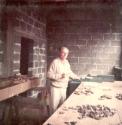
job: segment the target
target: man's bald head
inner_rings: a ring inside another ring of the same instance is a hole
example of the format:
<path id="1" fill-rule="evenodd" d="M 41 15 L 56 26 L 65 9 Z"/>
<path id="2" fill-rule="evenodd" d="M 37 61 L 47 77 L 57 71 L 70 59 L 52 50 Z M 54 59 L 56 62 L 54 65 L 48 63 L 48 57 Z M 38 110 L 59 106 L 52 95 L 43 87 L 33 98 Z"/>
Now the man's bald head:
<path id="1" fill-rule="evenodd" d="M 63 60 L 67 59 L 69 53 L 69 49 L 66 47 L 61 47 L 60 50 L 60 58 Z"/>

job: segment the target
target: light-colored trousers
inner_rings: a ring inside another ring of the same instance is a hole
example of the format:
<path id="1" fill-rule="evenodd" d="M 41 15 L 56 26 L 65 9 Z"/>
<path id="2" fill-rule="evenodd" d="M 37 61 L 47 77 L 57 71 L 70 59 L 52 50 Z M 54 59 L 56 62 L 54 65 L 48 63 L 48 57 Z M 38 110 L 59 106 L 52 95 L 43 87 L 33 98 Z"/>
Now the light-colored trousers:
<path id="1" fill-rule="evenodd" d="M 55 110 L 65 101 L 66 97 L 66 92 L 67 88 L 59 88 L 52 86 L 50 88 L 51 92 L 50 90 L 51 93 L 50 98 L 50 116 L 53 112 L 54 113 Z"/>

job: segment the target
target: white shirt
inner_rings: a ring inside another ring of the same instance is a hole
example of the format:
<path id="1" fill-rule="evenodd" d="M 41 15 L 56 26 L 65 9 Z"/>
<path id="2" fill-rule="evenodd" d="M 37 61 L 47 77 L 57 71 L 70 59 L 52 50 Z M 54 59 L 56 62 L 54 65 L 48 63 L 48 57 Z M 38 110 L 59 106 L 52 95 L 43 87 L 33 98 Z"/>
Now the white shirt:
<path id="1" fill-rule="evenodd" d="M 75 75 L 72 71 L 70 67 L 70 65 L 68 61 L 69 60 L 62 60 L 59 58 L 55 58 L 57 59 L 54 59 L 49 68 L 47 75 L 48 78 L 52 80 L 51 81 L 52 86 L 58 87 L 65 88 L 68 86 L 69 77 L 74 78 L 78 79 L 76 78 L 78 78 L 77 75 Z M 63 73 L 64 75 L 65 73 L 66 77 L 61 79 Z"/>

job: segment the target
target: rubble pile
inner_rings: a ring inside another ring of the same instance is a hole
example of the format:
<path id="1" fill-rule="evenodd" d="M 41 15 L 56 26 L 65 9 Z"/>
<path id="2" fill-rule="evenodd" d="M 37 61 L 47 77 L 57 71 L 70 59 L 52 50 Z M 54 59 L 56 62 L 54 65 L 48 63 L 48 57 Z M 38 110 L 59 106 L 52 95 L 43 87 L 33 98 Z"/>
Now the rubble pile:
<path id="1" fill-rule="evenodd" d="M 0 88 L 2 88 L 10 86 L 21 83 L 25 82 L 29 80 L 29 77 L 25 75 L 13 75 L 15 76 L 11 76 L 6 78 L 0 78 Z"/>
<path id="2" fill-rule="evenodd" d="M 13 76 L 7 78 L 12 82 L 15 83 L 15 84 L 19 82 L 19 83 L 22 82 L 20 83 L 25 82 L 30 79 L 29 78 L 29 77 L 25 75 L 17 75 Z"/>
<path id="3" fill-rule="evenodd" d="M 98 106 L 90 105 L 81 105 L 83 106 L 79 106 L 78 109 L 79 114 L 80 112 L 81 118 L 89 117 L 94 119 L 99 120 L 104 117 L 113 116 L 115 114 L 116 110 L 114 109 L 110 109 L 109 107 L 102 105 L 96 105 Z"/>

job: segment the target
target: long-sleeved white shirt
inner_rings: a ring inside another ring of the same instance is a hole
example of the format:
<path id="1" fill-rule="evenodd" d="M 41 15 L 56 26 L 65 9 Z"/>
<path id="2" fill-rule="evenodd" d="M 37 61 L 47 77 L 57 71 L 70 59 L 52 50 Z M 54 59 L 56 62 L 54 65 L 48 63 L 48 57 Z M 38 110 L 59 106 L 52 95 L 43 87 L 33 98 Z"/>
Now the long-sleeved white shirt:
<path id="1" fill-rule="evenodd" d="M 57 59 L 54 59 L 50 66 L 48 71 L 47 73 L 47 77 L 52 80 L 51 81 L 52 86 L 58 87 L 65 88 L 68 86 L 69 77 L 74 78 L 76 78 L 77 80 L 78 76 L 77 75 L 73 73 L 70 67 L 70 65 L 68 61 L 69 60 L 65 60 L 63 61 L 59 58 L 55 58 Z M 67 76 L 65 78 L 61 78 L 63 73 L 64 74 Z"/>

